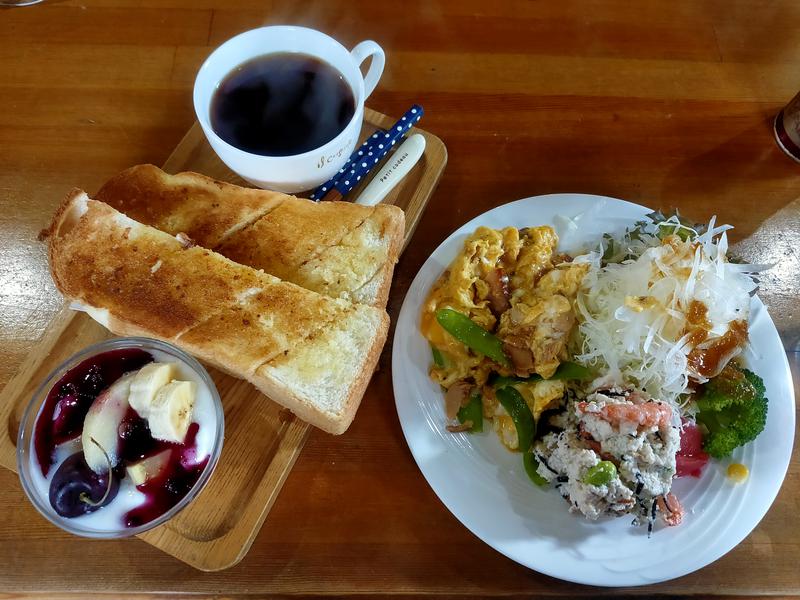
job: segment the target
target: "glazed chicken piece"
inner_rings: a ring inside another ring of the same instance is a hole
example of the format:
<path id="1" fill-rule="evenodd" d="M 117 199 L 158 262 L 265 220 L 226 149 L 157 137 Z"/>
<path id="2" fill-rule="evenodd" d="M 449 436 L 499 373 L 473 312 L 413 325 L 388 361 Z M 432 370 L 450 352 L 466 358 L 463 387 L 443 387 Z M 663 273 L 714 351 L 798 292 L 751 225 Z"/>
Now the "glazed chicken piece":
<path id="1" fill-rule="evenodd" d="M 530 304 L 519 302 L 502 316 L 499 333 L 504 342 L 504 349 L 511 360 L 518 376 L 526 376 L 535 371 L 545 379 L 552 376 L 559 364 L 567 343 L 569 334 L 575 321 L 575 317 L 570 301 L 562 295 L 553 295 L 543 299 L 533 298 L 534 302 Z"/>
<path id="2" fill-rule="evenodd" d="M 576 321 L 572 303 L 581 281 L 588 269 L 587 264 L 569 264 L 549 271 L 541 276 L 533 287 L 515 290 L 511 300 L 512 308 L 502 315 L 498 332 L 504 343 L 504 350 L 511 360 L 517 376 L 525 376 L 536 373 L 545 378 L 551 377 L 561 361 L 566 358 L 565 353 L 570 333 Z"/>
<path id="3" fill-rule="evenodd" d="M 468 316 L 475 324 L 496 335 L 503 341 L 505 352 L 513 364 L 512 372 L 521 377 L 536 373 L 546 378 L 552 376 L 561 361 L 566 359 L 565 348 L 575 320 L 572 302 L 588 266 L 565 263 L 554 267 L 554 261 L 561 262 L 565 258 L 555 255 L 558 237 L 550 226 L 520 229 L 508 227 L 501 230 L 479 227 L 465 240 L 463 249 L 432 289 L 423 310 L 421 328 L 424 335 L 445 359 L 446 366 L 434 366 L 431 370 L 431 377 L 446 389 L 459 380 L 470 379 L 481 386 L 496 365 L 472 351 L 440 327 L 435 318 L 437 310 L 447 307 Z"/>

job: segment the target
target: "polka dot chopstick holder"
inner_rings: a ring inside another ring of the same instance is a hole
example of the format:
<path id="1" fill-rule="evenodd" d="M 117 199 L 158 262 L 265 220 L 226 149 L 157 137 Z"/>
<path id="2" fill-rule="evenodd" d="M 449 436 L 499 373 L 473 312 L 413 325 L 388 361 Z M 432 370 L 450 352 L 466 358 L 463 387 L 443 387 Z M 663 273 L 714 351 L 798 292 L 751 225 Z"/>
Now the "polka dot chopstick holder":
<path id="1" fill-rule="evenodd" d="M 333 178 L 315 189 L 309 197 L 313 200 L 335 200 L 345 196 L 377 165 L 409 130 L 423 116 L 423 110 L 421 106 L 415 104 L 390 128 L 384 131 L 380 130 L 372 134 L 351 156 L 345 164 Z"/>

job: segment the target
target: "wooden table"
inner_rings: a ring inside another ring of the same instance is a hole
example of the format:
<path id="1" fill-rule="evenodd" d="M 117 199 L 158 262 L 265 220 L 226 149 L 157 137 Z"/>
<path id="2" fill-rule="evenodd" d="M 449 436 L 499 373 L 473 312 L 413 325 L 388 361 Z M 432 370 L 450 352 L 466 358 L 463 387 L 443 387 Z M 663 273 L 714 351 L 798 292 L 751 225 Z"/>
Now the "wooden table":
<path id="1" fill-rule="evenodd" d="M 772 140 L 771 118 L 800 88 L 800 5 L 794 0 L 641 0 L 529 2 L 466 0 L 455 2 L 271 2 L 264 0 L 72 0 L 0 11 L 0 386 L 7 382 L 60 305 L 36 235 L 68 188 L 78 185 L 92 192 L 113 173 L 138 162 L 161 163 L 194 121 L 190 92 L 195 72 L 212 48 L 236 33 L 266 23 L 293 23 L 319 28 L 351 47 L 363 38 L 376 39 L 387 51 L 387 69 L 369 105 L 394 116 L 416 101 L 426 108 L 424 127 L 442 137 L 450 150 L 447 170 L 410 247 L 398 265 L 389 310 L 394 318 L 413 276 L 434 247 L 454 228 L 495 205 L 530 195 L 564 191 L 604 194 L 661 207 L 677 206 L 690 216 L 704 218 L 713 213 L 736 226 L 734 239 L 743 239 L 800 195 L 800 166 L 783 155 Z M 364 593 L 424 593 L 485 595 L 614 593 L 561 582 L 536 574 L 506 559 L 472 536 L 441 504 L 421 476 L 405 444 L 393 407 L 388 348 L 353 427 L 341 438 L 314 432 L 248 556 L 236 568 L 213 574 L 199 573 L 138 540 L 98 542 L 71 537 L 50 525 L 28 504 L 13 473 L 0 471 L 0 590 L 52 597 L 54 593 L 183 592 L 234 597 L 269 594 Z M 800 469 L 796 454 L 782 491 L 767 517 L 737 549 L 702 571 L 646 590 L 658 594 L 774 594 L 800 597 Z M 767 296 L 797 366 L 797 270 L 777 278 Z M 797 259 L 786 225 L 797 205 L 773 222 L 784 233 L 762 237 L 749 247 L 756 253 L 780 242 Z"/>

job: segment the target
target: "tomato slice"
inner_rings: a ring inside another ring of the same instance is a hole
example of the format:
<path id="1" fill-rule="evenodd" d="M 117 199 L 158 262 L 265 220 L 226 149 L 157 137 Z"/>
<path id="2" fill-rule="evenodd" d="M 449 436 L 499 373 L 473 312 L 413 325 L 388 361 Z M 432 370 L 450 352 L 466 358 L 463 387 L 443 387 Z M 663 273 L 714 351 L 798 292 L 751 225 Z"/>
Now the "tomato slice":
<path id="1" fill-rule="evenodd" d="M 701 456 L 688 456 L 676 455 L 676 477 L 682 477 L 689 476 L 698 478 L 702 475 L 702 471 L 709 459 L 708 455 L 701 453 Z"/>
<path id="2" fill-rule="evenodd" d="M 683 429 L 680 440 L 680 454 L 692 456 L 702 452 L 702 433 L 696 423 L 684 419 L 682 425 L 683 425 Z"/>
<path id="3" fill-rule="evenodd" d="M 709 456 L 702 450 L 702 433 L 695 423 L 684 419 L 682 423 L 683 427 L 680 440 L 680 449 L 676 456 L 676 477 L 690 476 L 695 477 L 700 477 L 703 469 L 709 460 Z"/>

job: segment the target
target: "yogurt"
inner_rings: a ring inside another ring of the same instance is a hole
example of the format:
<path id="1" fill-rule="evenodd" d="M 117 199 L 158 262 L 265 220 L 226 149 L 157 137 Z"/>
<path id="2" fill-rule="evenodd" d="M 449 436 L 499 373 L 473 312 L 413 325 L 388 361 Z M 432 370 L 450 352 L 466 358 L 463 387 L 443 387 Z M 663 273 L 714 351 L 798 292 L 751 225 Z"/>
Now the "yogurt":
<path id="1" fill-rule="evenodd" d="M 57 517 L 90 532 L 114 532 L 129 527 L 138 527 L 157 518 L 181 501 L 197 481 L 208 464 L 215 446 L 218 427 L 217 409 L 214 396 L 201 375 L 187 363 L 175 356 L 159 350 L 145 350 L 155 362 L 169 362 L 175 365 L 174 380 L 191 381 L 197 385 L 191 424 L 183 444 L 154 443 L 169 447 L 171 460 L 177 460 L 181 463 L 174 466 L 180 476 L 180 486 L 175 490 L 165 491 L 157 486 L 164 484 L 155 478 L 153 482 L 147 482 L 137 488 L 127 475 L 122 477 L 115 497 L 107 504 L 92 512 L 74 517 Z M 37 436 L 45 432 L 46 421 L 39 426 L 39 419 L 51 420 L 60 416 L 56 414 L 52 417 L 42 413 L 47 410 L 45 402 L 39 412 L 35 433 L 31 437 L 28 455 L 30 462 L 30 475 L 33 492 L 40 496 L 41 503 L 50 506 L 49 496 L 51 484 L 59 468 L 66 459 L 81 450 L 81 435 L 53 445 L 52 453 L 42 451 L 40 443 L 37 447 Z M 93 361 L 98 365 L 112 352 L 98 354 L 78 365 L 75 369 Z M 42 462 L 45 452 L 53 458 L 49 469 L 43 466 Z M 57 381 L 52 389 L 59 388 L 74 369 Z M 124 475 L 124 467 L 114 469 L 117 477 Z M 111 355 L 109 362 L 117 358 Z"/>

